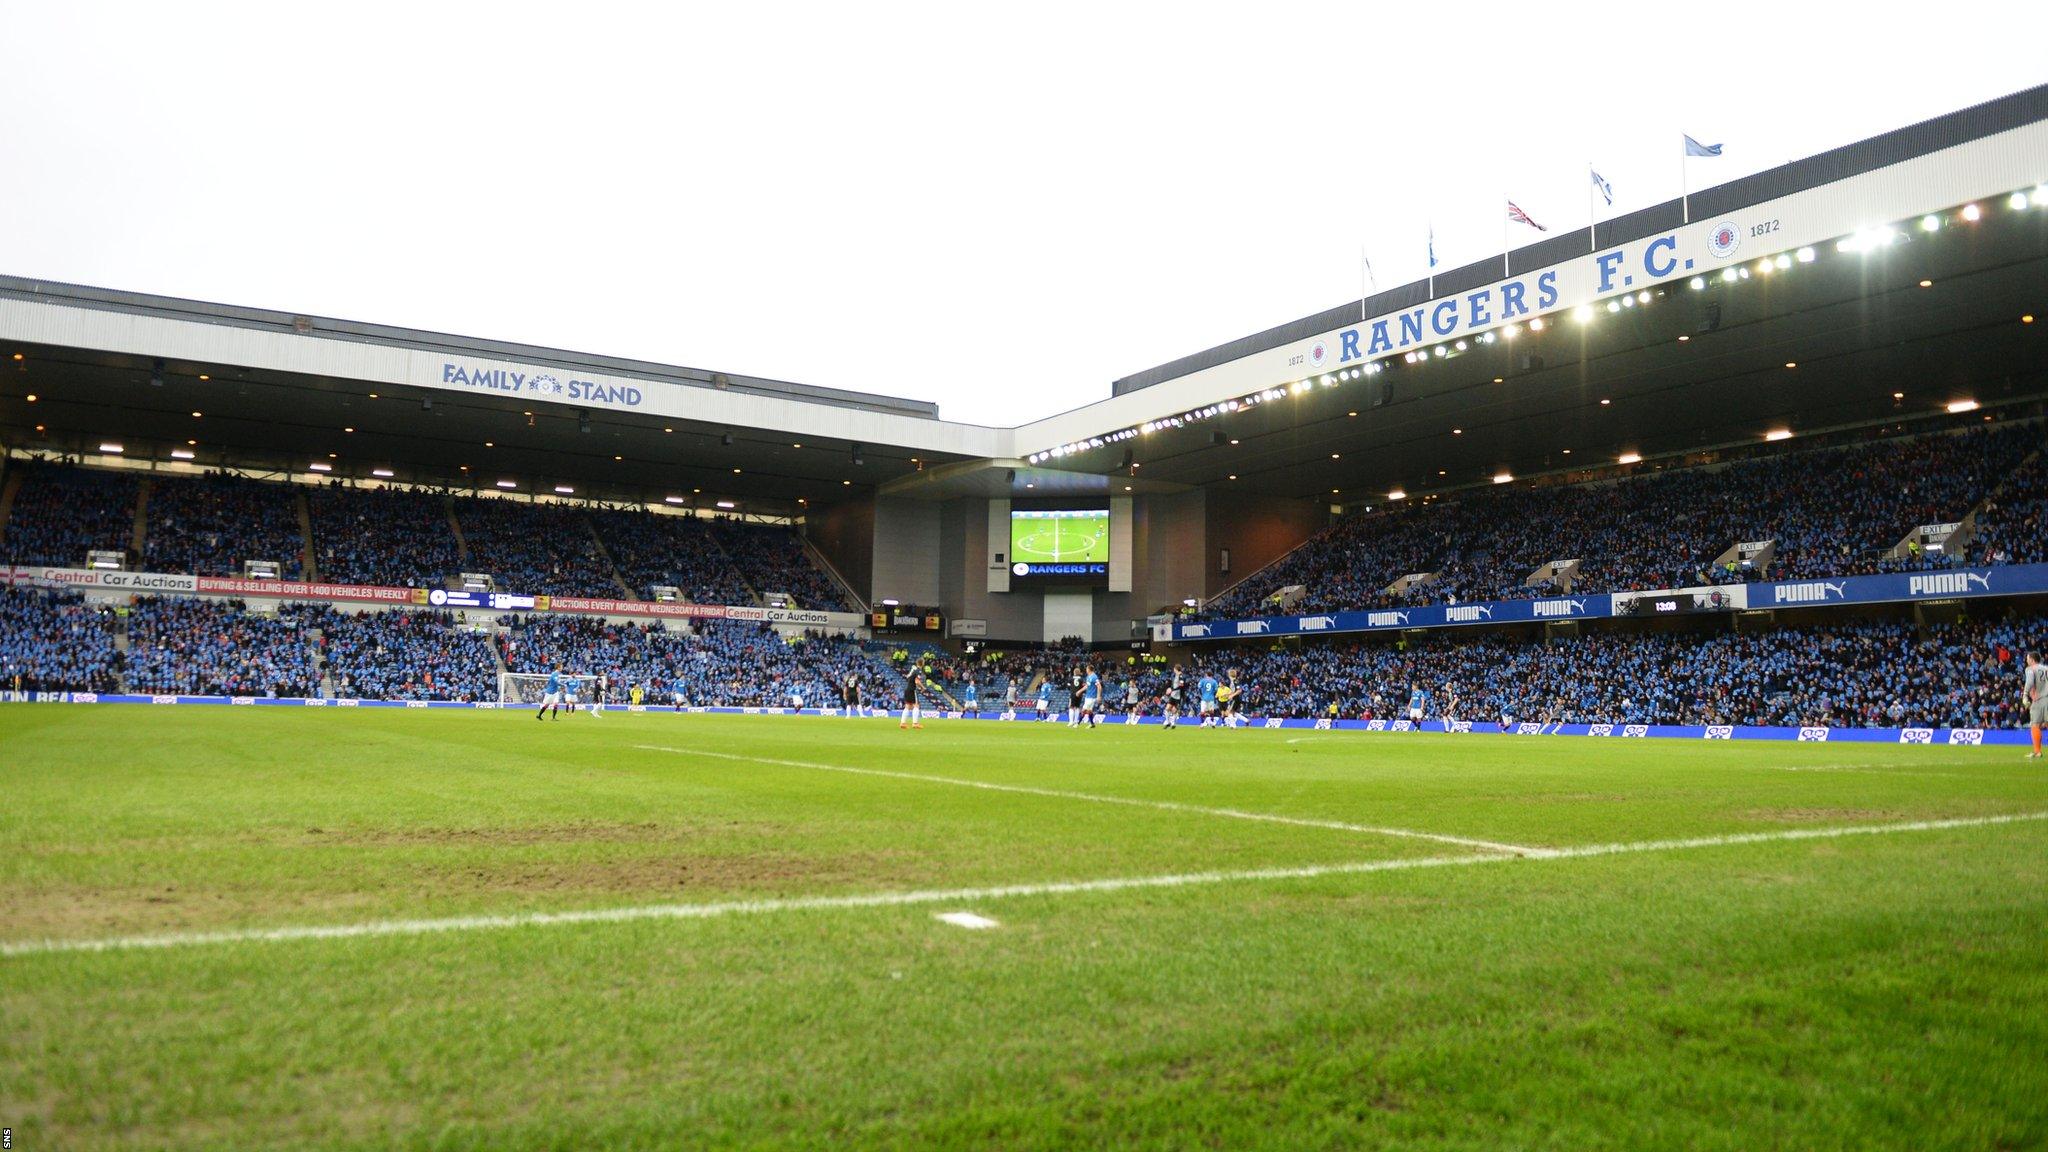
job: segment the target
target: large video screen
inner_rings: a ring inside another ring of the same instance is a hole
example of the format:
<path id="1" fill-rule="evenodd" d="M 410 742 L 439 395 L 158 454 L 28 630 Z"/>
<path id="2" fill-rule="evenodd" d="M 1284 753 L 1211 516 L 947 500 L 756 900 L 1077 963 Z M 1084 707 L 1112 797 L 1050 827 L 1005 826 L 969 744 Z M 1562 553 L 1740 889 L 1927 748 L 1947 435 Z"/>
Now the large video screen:
<path id="1" fill-rule="evenodd" d="M 1110 546 L 1108 509 L 1069 509 L 1011 510 L 1010 515 L 1010 556 L 1012 577 L 1067 582 L 1106 581 Z"/>

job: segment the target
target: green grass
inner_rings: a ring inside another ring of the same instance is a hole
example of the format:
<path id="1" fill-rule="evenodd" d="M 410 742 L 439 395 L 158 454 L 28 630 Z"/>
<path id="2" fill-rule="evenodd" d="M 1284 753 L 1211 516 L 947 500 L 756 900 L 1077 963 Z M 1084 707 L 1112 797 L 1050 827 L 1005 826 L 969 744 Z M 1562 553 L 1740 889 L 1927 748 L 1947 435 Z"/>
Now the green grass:
<path id="1" fill-rule="evenodd" d="M 1126 890 L 388 936 L 0 956 L 0 1117 L 20 1148 L 811 1148 L 2030 1149 L 2048 1146 L 2048 820 L 1938 830 Z M 0 943 L 855 894 L 1487 855 L 1439 842 L 638 748 L 653 745 L 1431 832 L 1545 848 L 2048 811 L 2048 772 L 1999 749 L 1200 731 L 947 723 L 904 734 L 888 722 L 621 714 L 538 724 L 519 713 L 11 706 L 0 708 Z M 1001 927 L 970 932 L 933 919 L 955 909 L 990 915 Z"/>

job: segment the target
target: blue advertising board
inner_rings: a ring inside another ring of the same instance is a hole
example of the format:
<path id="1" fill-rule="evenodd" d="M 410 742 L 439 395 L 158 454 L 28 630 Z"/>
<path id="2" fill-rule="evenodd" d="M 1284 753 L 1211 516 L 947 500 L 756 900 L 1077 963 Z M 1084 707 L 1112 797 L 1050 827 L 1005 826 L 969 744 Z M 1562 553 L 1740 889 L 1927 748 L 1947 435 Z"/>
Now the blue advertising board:
<path id="1" fill-rule="evenodd" d="M 1215 640 L 1519 623 L 1649 616 L 1674 612 L 1726 611 L 2048 594 L 2048 563 L 1974 568 L 1956 568 L 1814 580 L 1761 582 L 1714 588 L 1547 597 L 1525 600 L 1459 604 L 1422 604 L 1388 609 L 1174 623 L 1173 640 Z"/>

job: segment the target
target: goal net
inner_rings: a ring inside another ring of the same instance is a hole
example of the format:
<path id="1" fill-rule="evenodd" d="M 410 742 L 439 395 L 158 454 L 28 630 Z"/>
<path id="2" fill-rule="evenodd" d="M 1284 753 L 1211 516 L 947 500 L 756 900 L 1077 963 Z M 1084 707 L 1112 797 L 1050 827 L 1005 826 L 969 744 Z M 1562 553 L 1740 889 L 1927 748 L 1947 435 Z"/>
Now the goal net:
<path id="1" fill-rule="evenodd" d="M 538 706 L 545 697 L 548 674 L 537 674 L 501 672 L 499 676 L 500 704 Z M 561 677 L 565 687 L 570 680 L 576 681 L 575 697 L 578 704 L 603 703 L 609 683 L 605 677 L 568 673 L 563 673 Z"/>

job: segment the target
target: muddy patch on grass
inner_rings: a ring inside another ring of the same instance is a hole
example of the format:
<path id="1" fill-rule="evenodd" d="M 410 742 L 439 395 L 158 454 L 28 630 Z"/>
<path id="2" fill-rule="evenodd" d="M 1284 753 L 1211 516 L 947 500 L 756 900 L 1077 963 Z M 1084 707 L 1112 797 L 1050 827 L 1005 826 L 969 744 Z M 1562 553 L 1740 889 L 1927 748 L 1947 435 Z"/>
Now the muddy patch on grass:
<path id="1" fill-rule="evenodd" d="M 516 825 L 454 826 L 424 826 L 397 828 L 323 827 L 311 826 L 287 839 L 298 844 L 365 846 L 508 846 L 684 842 L 708 837 L 739 836 L 773 836 L 788 833 L 787 825 L 733 820 L 708 822 L 616 821 L 585 821 Z"/>
<path id="2" fill-rule="evenodd" d="M 939 877 L 914 853 L 870 852 L 816 856 L 768 851 L 689 855 L 654 855 L 581 859 L 471 861 L 425 870 L 420 879 L 434 891 L 633 893 L 674 896 L 694 893 L 780 895 L 814 892 L 822 887 L 894 888 L 936 881 Z"/>
<path id="3" fill-rule="evenodd" d="M 1747 819 L 1788 824 L 1824 823 L 1870 823 L 1905 819 L 1907 814 L 1891 810 L 1863 808 L 1831 807 L 1750 808 L 1741 814 Z"/>

